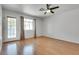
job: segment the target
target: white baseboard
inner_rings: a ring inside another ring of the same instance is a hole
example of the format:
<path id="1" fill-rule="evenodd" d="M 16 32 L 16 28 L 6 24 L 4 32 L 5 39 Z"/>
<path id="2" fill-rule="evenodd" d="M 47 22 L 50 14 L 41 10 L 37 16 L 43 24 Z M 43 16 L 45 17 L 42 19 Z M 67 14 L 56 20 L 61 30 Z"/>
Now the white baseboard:
<path id="1" fill-rule="evenodd" d="M 50 38 L 53 38 L 65 41 L 73 43 L 79 44 L 79 41 L 75 41 L 68 39 L 64 38 L 64 37 L 52 36 L 44 35 Z"/>

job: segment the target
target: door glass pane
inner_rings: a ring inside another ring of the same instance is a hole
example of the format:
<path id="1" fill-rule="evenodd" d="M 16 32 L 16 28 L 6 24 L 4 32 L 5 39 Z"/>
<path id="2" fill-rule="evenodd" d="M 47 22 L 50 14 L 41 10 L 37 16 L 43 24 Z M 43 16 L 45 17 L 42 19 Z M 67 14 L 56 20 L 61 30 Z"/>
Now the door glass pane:
<path id="1" fill-rule="evenodd" d="M 8 17 L 8 38 L 16 38 L 16 18 Z"/>
<path id="2" fill-rule="evenodd" d="M 24 19 L 24 30 L 33 30 L 33 20 L 31 19 Z"/>

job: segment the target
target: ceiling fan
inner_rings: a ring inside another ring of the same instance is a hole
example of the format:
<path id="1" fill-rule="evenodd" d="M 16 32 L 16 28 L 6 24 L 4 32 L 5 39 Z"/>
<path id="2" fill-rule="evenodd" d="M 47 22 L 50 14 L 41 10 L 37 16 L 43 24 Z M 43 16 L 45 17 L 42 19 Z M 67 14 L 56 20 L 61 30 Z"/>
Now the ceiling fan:
<path id="1" fill-rule="evenodd" d="M 40 8 L 40 11 L 46 11 L 44 13 L 45 15 L 49 12 L 53 14 L 55 12 L 52 10 L 59 8 L 59 6 L 53 7 L 51 7 L 51 4 L 46 4 L 46 9 L 44 8 Z"/>

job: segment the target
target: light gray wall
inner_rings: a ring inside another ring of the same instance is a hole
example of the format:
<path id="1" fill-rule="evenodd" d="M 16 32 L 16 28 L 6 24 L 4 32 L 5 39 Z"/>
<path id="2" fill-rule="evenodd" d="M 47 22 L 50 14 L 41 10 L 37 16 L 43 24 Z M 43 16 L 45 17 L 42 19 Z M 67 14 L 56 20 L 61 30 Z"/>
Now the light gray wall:
<path id="1" fill-rule="evenodd" d="M 63 13 L 57 15 L 57 14 L 54 15 L 50 17 L 44 19 L 43 22 L 44 20 L 43 27 L 43 35 L 53 38 L 55 38 L 68 41 L 79 43 L 79 9 L 75 9 L 67 12 L 63 12 Z"/>
<path id="2" fill-rule="evenodd" d="M 15 22 L 17 22 L 16 27 L 17 31 L 16 29 L 17 33 L 16 36 L 17 34 L 17 40 L 21 39 L 20 38 L 20 16 L 24 16 L 25 18 L 32 19 L 37 19 L 37 34 L 38 36 L 42 35 L 42 30 L 41 25 L 42 27 L 42 22 L 41 18 L 34 17 L 30 16 L 20 13 L 14 11 L 8 10 L 3 9 L 3 31 L 4 37 L 3 37 L 5 42 L 6 40 L 7 42 L 7 36 L 8 38 L 7 34 L 8 34 L 7 30 L 8 32 L 7 27 L 7 16 L 9 16 L 16 17 L 17 21 Z M 35 31 L 25 31 L 25 37 L 28 38 L 33 36 L 34 32 Z M 8 40 L 9 42 L 9 39 Z"/>
<path id="3" fill-rule="evenodd" d="M 2 43 L 2 8 L 0 4 L 0 49 L 1 51 Z"/>

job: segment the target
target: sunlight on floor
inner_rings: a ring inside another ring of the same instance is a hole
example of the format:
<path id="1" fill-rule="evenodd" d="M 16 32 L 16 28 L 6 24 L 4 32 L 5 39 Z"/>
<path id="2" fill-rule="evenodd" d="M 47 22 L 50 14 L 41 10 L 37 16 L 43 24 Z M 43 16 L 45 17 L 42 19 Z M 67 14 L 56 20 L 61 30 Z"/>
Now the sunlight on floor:
<path id="1" fill-rule="evenodd" d="M 18 45 L 16 44 L 9 44 L 11 45 L 7 45 L 6 49 L 7 48 L 6 54 L 9 55 L 16 55 L 20 52 L 20 55 L 23 55 L 21 54 L 26 55 L 33 55 L 34 54 L 34 50 L 32 49 L 34 49 L 34 45 L 32 44 L 28 44 L 23 46 L 18 49 Z M 20 49 L 21 51 L 19 51 Z"/>
<path id="2" fill-rule="evenodd" d="M 25 46 L 23 51 L 24 55 L 33 55 L 33 45 L 27 45 Z"/>
<path id="3" fill-rule="evenodd" d="M 17 45 L 16 44 L 12 44 L 7 46 L 7 51 L 8 55 L 16 55 L 17 53 Z"/>

